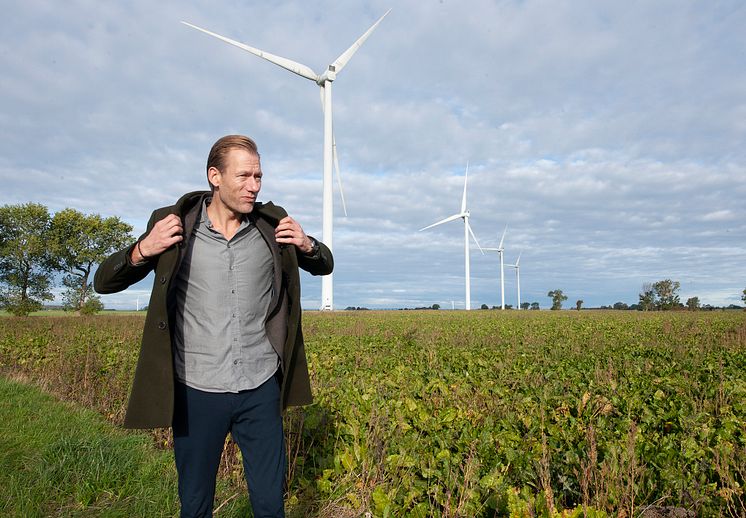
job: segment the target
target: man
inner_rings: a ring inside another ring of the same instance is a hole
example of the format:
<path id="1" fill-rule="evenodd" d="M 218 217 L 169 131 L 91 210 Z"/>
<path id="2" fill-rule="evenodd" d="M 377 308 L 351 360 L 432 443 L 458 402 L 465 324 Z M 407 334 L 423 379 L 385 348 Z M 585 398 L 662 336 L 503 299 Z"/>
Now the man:
<path id="1" fill-rule="evenodd" d="M 98 267 L 93 284 L 98 293 L 120 292 L 155 270 L 155 277 L 143 334 L 142 344 L 124 425 L 129 428 L 173 427 L 175 460 L 178 474 L 182 517 L 212 516 L 216 475 L 225 439 L 229 431 L 241 449 L 253 512 L 256 517 L 284 516 L 283 492 L 286 466 L 281 409 L 312 402 L 301 324 L 299 267 L 317 276 L 332 273 L 333 256 L 327 247 L 304 233 L 302 227 L 279 206 L 256 202 L 263 178 L 257 145 L 246 136 L 230 135 L 216 141 L 207 160 L 207 177 L 212 191 L 186 193 L 175 205 L 154 211 L 143 234 L 135 244 L 110 256 Z"/>

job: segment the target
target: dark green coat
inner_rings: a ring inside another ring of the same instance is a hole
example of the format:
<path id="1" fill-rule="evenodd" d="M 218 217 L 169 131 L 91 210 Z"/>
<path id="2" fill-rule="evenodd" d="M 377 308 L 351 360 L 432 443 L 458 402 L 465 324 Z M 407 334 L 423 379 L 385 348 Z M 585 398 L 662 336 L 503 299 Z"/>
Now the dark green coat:
<path id="1" fill-rule="evenodd" d="M 186 241 L 182 241 L 142 266 L 133 266 L 128 259 L 134 245 L 113 254 L 101 263 L 95 274 L 94 289 L 103 294 L 119 292 L 142 279 L 155 269 L 155 277 L 144 327 L 141 348 L 124 424 L 125 428 L 151 428 L 171 426 L 174 402 L 174 375 L 171 336 L 173 317 L 169 311 L 168 296 L 186 248 Z M 305 256 L 293 246 L 278 245 L 274 237 L 274 229 L 279 221 L 287 215 L 284 209 L 269 202 L 265 204 L 256 203 L 251 214 L 258 229 L 270 247 L 274 262 L 273 294 L 266 323 L 267 336 L 280 357 L 282 373 L 281 404 L 284 408 L 312 403 L 312 398 L 301 326 L 300 288 L 299 267 L 314 275 L 330 274 L 334 266 L 331 251 L 320 242 L 320 252 L 313 257 Z M 175 205 L 154 210 L 141 239 L 149 233 L 155 223 L 169 214 L 179 214 L 183 223 L 185 240 L 190 238 L 192 230 L 199 216 L 203 199 L 209 192 L 199 191 L 184 195 Z"/>

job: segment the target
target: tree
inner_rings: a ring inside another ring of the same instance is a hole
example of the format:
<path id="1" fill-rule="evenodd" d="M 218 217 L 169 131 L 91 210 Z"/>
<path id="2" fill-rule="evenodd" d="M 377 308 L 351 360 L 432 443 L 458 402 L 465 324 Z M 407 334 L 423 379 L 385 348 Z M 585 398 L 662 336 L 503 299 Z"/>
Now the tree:
<path id="1" fill-rule="evenodd" d="M 745 304 L 746 302 L 746 288 L 744 288 L 743 293 L 741 299 Z"/>
<path id="2" fill-rule="evenodd" d="M 489 308 L 489 306 L 488 305 L 483 303 L 482 305 L 481 303 L 480 309 L 484 310 L 488 310 Z"/>
<path id="3" fill-rule="evenodd" d="M 533 310 L 539 310 L 540 308 L 540 306 L 538 302 L 532 302 L 531 305 L 530 309 Z"/>
<path id="4" fill-rule="evenodd" d="M 665 310 L 673 309 L 680 306 L 680 302 L 679 295 L 676 293 L 680 287 L 680 282 L 667 279 L 654 283 L 652 287 L 656 297 L 655 305 L 658 309 Z"/>
<path id="5" fill-rule="evenodd" d="M 560 310 L 562 306 L 562 302 L 568 299 L 568 297 L 564 295 L 562 290 L 558 289 L 547 292 L 549 293 L 546 295 L 552 299 L 552 305 L 551 310 Z"/>
<path id="6" fill-rule="evenodd" d="M 440 305 L 436 303 L 432 305 L 432 309 L 434 310 L 438 310 L 440 309 Z"/>
<path id="7" fill-rule="evenodd" d="M 653 285 L 649 283 L 644 283 L 642 287 L 642 291 L 639 295 L 639 305 L 642 311 L 649 311 L 655 309 L 655 293 L 653 289 Z"/>
<path id="8" fill-rule="evenodd" d="M 580 311 L 583 303 L 585 302 L 581 299 L 580 299 L 576 301 L 576 310 Z"/>
<path id="9" fill-rule="evenodd" d="M 67 208 L 56 213 L 50 223 L 50 246 L 56 268 L 65 272 L 62 284 L 67 288 L 63 296 L 64 307 L 84 313 L 93 313 L 102 306 L 98 297 L 92 290 L 92 284 L 89 280 L 93 266 L 101 262 L 112 252 L 122 248 L 132 240 L 132 226 L 115 217 L 103 218 L 99 214 L 86 215 L 74 209 Z"/>
<path id="10" fill-rule="evenodd" d="M 26 316 L 31 312 L 41 309 L 42 301 L 54 299 L 51 292 L 52 280 L 52 267 L 47 247 L 50 216 L 47 207 L 33 202 L 21 205 L 7 205 L 0 207 L 0 305 L 16 316 Z"/>
<path id="11" fill-rule="evenodd" d="M 613 309 L 616 310 L 625 310 L 629 309 L 629 307 L 626 303 L 622 302 L 617 302 L 613 304 Z"/>
<path id="12" fill-rule="evenodd" d="M 520 305 L 520 308 L 523 310 L 528 310 L 530 307 L 530 303 L 526 302 L 522 302 Z"/>
<path id="13" fill-rule="evenodd" d="M 686 304 L 687 308 L 691 311 L 696 311 L 700 309 L 700 303 L 699 298 L 695 296 L 688 299 L 687 298 Z"/>

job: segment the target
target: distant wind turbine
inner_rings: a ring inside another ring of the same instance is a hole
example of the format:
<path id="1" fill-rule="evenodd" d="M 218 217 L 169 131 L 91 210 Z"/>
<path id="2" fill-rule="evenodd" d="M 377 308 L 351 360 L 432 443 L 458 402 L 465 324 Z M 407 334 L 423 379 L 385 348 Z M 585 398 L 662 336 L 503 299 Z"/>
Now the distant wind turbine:
<path id="1" fill-rule="evenodd" d="M 521 308 L 521 303 L 520 280 L 520 268 L 519 264 L 522 252 L 520 252 L 515 264 L 510 264 L 506 266 L 514 268 L 516 272 L 517 299 L 518 304 L 517 305 L 517 309 L 520 310 Z"/>
<path id="2" fill-rule="evenodd" d="M 500 258 L 500 276 L 501 298 L 501 309 L 504 310 L 505 308 L 504 278 L 504 259 L 503 261 L 504 249 L 503 244 L 505 236 L 507 229 L 507 223 L 501 237 L 500 242 L 497 248 L 483 248 L 484 251 L 498 251 Z"/>
<path id="3" fill-rule="evenodd" d="M 484 253 L 480 245 L 469 224 L 470 211 L 466 207 L 468 171 L 468 163 L 467 163 L 465 175 L 464 188 L 462 199 L 461 210 L 460 212 L 421 229 L 423 231 L 441 224 L 459 219 L 463 219 L 464 223 L 464 244 L 465 266 L 465 306 L 466 310 L 471 310 L 470 297 L 470 266 L 469 243 L 469 234 L 473 238 L 479 249 Z"/>
<path id="4" fill-rule="evenodd" d="M 332 83 L 354 54 L 391 10 L 390 9 L 344 52 L 320 75 L 307 66 L 283 57 L 271 54 L 217 34 L 184 21 L 182 23 L 193 28 L 244 50 L 305 78 L 312 80 L 320 86 L 324 116 L 323 174 L 322 242 L 333 250 L 333 239 L 332 166 L 336 162 L 339 179 L 339 167 L 335 155 L 335 147 L 332 124 Z M 332 274 L 322 277 L 322 310 L 333 310 L 333 281 Z M 344 198 L 342 198 L 345 215 Z"/>

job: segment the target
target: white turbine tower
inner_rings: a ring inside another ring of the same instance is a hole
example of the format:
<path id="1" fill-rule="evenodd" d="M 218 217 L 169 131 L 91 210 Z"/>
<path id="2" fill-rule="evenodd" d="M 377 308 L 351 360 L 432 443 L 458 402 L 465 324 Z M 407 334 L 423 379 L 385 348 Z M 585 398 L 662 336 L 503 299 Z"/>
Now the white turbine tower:
<path id="1" fill-rule="evenodd" d="M 471 310 L 470 297 L 470 266 L 469 243 L 469 234 L 473 238 L 479 249 L 483 252 L 469 224 L 470 213 L 466 206 L 466 200 L 468 173 L 468 163 L 467 163 L 465 175 L 464 188 L 462 199 L 461 210 L 460 212 L 421 229 L 423 231 L 441 224 L 459 219 L 463 219 L 464 223 L 464 244 L 465 266 L 465 310 Z"/>
<path id="2" fill-rule="evenodd" d="M 517 299 L 517 309 L 520 310 L 521 308 L 521 303 L 520 280 L 520 268 L 519 263 L 522 252 L 520 252 L 515 264 L 510 264 L 507 266 L 514 268 L 516 272 Z"/>
<path id="3" fill-rule="evenodd" d="M 390 9 L 343 53 L 320 75 L 307 66 L 289 59 L 271 54 L 217 34 L 186 22 L 181 22 L 186 25 L 244 50 L 305 78 L 316 82 L 321 88 L 322 105 L 324 116 L 323 175 L 322 241 L 333 250 L 333 238 L 332 169 L 334 160 L 335 148 L 332 123 L 332 83 L 354 54 L 367 39 L 383 19 L 390 11 Z M 322 277 L 322 310 L 333 310 L 333 281 L 332 274 Z M 339 168 L 337 163 L 337 171 L 339 175 Z"/>
<path id="4" fill-rule="evenodd" d="M 507 229 L 507 223 L 501 237 L 500 242 L 497 248 L 483 248 L 484 251 L 498 251 L 500 258 L 500 277 L 501 299 L 501 309 L 504 310 L 505 308 L 504 278 L 504 249 L 503 244 L 505 236 Z"/>

